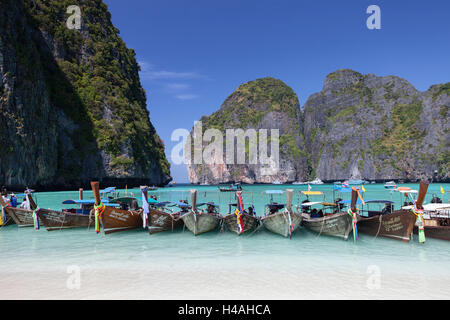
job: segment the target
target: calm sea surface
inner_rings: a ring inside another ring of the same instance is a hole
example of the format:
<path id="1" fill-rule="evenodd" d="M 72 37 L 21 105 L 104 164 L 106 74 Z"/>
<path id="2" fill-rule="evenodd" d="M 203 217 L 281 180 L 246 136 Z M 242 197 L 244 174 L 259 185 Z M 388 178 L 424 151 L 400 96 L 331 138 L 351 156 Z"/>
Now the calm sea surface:
<path id="1" fill-rule="evenodd" d="M 376 238 L 361 234 L 357 243 L 324 236 L 319 237 L 300 227 L 290 240 L 263 230 L 239 237 L 229 232 L 213 232 L 195 237 L 187 230 L 151 235 L 142 230 L 131 231 L 108 235 L 97 235 L 92 228 L 47 232 L 44 227 L 38 231 L 13 225 L 0 228 L 0 268 L 2 272 L 0 279 L 0 299 L 95 299 L 99 298 L 114 299 L 243 299 L 374 299 L 389 298 L 412 299 L 437 299 L 450 297 L 450 242 L 428 239 L 425 244 L 419 244 L 416 237 L 408 244 L 388 239 Z M 295 192 L 294 205 L 305 199 L 298 191 L 307 190 L 307 185 L 243 186 L 245 206 L 253 204 L 260 215 L 269 199 L 264 190 L 293 188 Z M 78 198 L 78 191 L 35 193 L 38 204 L 42 208 L 62 209 L 62 200 Z M 197 186 L 198 202 L 213 201 L 220 204 L 221 214 L 226 214 L 232 193 L 218 193 L 215 186 Z M 380 184 L 367 184 L 364 199 L 383 199 L 396 201 L 397 209 L 402 199 L 398 192 L 390 193 Z M 163 200 L 176 201 L 189 198 L 189 186 L 170 187 L 151 192 Z M 325 196 L 312 196 L 311 201 L 333 201 L 333 185 L 312 185 L 312 190 L 325 192 Z M 442 197 L 439 184 L 431 184 L 425 201 L 430 202 L 432 194 Z M 350 193 L 334 195 L 346 200 L 350 198 Z M 274 201 L 284 202 L 284 196 L 274 196 Z M 129 189 L 136 196 L 140 198 L 139 189 Z M 87 189 L 84 193 L 85 199 L 93 196 Z M 414 189 L 418 189 L 418 184 L 403 184 Z M 441 184 L 445 191 L 450 190 L 450 184 Z M 444 202 L 448 202 L 450 193 L 443 195 Z"/>

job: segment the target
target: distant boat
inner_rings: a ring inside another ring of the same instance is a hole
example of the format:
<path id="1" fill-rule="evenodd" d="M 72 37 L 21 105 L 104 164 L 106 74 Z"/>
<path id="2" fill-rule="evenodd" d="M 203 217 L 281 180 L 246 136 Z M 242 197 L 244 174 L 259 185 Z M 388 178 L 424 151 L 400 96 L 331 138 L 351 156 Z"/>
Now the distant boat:
<path id="1" fill-rule="evenodd" d="M 315 178 L 314 180 L 306 182 L 305 184 L 310 184 L 317 185 L 324 184 L 319 178 Z"/>
<path id="2" fill-rule="evenodd" d="M 221 192 L 232 192 L 241 191 L 242 189 L 242 187 L 240 183 L 236 183 L 236 184 L 229 185 L 228 187 L 222 187 L 218 186 L 218 188 L 220 191 Z"/>
<path id="3" fill-rule="evenodd" d="M 276 180 L 271 183 L 277 185 L 282 184 L 279 179 Z"/>
<path id="4" fill-rule="evenodd" d="M 347 180 L 343 183 L 345 183 L 349 185 L 361 185 L 367 183 L 367 181 L 359 179 L 349 179 L 351 180 Z"/>
<path id="5" fill-rule="evenodd" d="M 396 183 L 394 181 L 390 181 L 384 184 L 384 188 L 389 189 L 396 189 Z"/>
<path id="6" fill-rule="evenodd" d="M 303 185 L 307 183 L 305 182 L 294 182 L 291 184 L 296 185 Z"/>

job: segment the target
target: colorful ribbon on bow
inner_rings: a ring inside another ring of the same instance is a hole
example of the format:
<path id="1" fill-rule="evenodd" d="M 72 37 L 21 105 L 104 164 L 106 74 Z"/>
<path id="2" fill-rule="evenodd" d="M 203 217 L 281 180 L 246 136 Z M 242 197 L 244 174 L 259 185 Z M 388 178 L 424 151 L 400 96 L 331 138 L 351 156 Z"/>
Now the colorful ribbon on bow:
<path id="1" fill-rule="evenodd" d="M 237 220 L 237 226 L 239 233 L 242 233 L 243 231 L 243 223 L 242 214 L 237 208 L 235 211 L 236 218 L 237 216 L 236 222 Z"/>
<path id="2" fill-rule="evenodd" d="M 98 204 L 100 205 L 94 205 L 95 215 L 95 229 L 97 234 L 101 233 L 100 232 L 100 221 L 102 218 L 102 213 L 104 212 L 105 206 L 103 203 Z"/>
<path id="3" fill-rule="evenodd" d="M 425 243 L 426 239 L 425 236 L 424 227 L 425 223 L 423 218 L 423 214 L 424 210 L 422 209 L 418 209 L 416 205 L 416 201 L 414 201 L 414 205 L 412 209 L 411 209 L 413 213 L 417 216 L 418 228 L 419 239 L 419 243 Z"/>
<path id="4" fill-rule="evenodd" d="M 38 215 L 40 208 L 35 208 L 37 209 L 33 210 L 32 217 L 33 217 L 34 227 L 35 230 L 39 230 L 40 228 L 39 218 Z"/>
<path id="5" fill-rule="evenodd" d="M 350 207 L 347 212 L 351 217 L 352 215 L 352 222 L 353 232 L 354 242 L 356 242 L 358 238 L 357 223 L 357 208 L 354 213 Z"/>

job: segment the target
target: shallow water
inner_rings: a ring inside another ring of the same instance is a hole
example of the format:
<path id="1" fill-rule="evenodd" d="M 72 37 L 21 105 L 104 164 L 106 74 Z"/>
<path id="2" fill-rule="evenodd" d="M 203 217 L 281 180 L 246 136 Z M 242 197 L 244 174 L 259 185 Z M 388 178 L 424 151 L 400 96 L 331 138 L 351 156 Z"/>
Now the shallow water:
<path id="1" fill-rule="evenodd" d="M 379 299 L 383 298 L 424 299 L 448 298 L 450 294 L 450 242 L 431 239 L 421 246 L 415 238 L 408 244 L 392 240 L 372 237 L 361 234 L 357 243 L 324 236 L 319 237 L 303 228 L 298 229 L 291 240 L 276 235 L 263 230 L 239 237 L 229 232 L 213 232 L 195 237 L 187 230 L 151 235 L 141 230 L 131 231 L 108 235 L 97 235 L 92 228 L 49 232 L 43 228 L 38 231 L 13 225 L 0 229 L 0 266 L 2 273 L 0 280 L 0 299 L 32 298 L 55 299 L 134 299 L 211 299 L 215 298 L 228 299 L 314 299 L 318 298 L 339 299 Z M 251 203 L 252 196 L 256 210 L 260 213 L 268 198 L 260 193 L 265 190 L 293 188 L 297 191 L 308 189 L 305 185 L 287 186 L 260 186 L 244 186 L 244 200 L 246 205 Z M 39 206 L 60 209 L 62 200 L 78 197 L 78 192 L 36 193 Z M 222 214 L 227 212 L 226 204 L 231 194 L 217 193 L 216 187 L 200 186 L 198 202 L 213 200 L 220 203 Z M 188 185 L 155 191 L 160 200 L 179 200 L 188 198 Z M 390 199 L 390 193 L 380 185 L 366 185 L 365 199 Z M 327 202 L 333 199 L 330 185 L 312 186 L 313 190 L 325 191 Z M 440 195 L 439 185 L 430 185 L 427 201 L 431 200 L 431 194 Z M 392 200 L 400 202 L 399 193 L 393 193 Z M 128 190 L 138 196 L 138 189 Z M 350 193 L 340 197 L 349 200 Z M 442 184 L 445 190 L 450 189 L 450 185 Z M 295 197 L 295 204 L 304 199 Z M 418 188 L 417 184 L 405 185 Z M 283 197 L 273 198 L 281 202 Z M 86 190 L 85 198 L 91 197 Z M 448 202 L 447 193 L 443 201 Z"/>

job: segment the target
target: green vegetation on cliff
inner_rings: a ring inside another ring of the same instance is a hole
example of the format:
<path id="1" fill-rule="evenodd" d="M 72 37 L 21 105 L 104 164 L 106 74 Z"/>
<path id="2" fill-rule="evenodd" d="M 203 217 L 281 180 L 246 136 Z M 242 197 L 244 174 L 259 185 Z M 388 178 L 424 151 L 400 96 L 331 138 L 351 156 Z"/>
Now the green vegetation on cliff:
<path id="1" fill-rule="evenodd" d="M 72 136 L 76 149 L 89 152 L 86 148 L 93 139 L 98 148 L 107 152 L 111 157 L 111 166 L 126 171 L 134 161 L 146 172 L 152 167 L 160 167 L 165 175 L 170 176 L 169 164 L 165 157 L 163 144 L 149 120 L 149 114 L 147 110 L 145 93 L 140 83 L 135 53 L 132 49 L 128 49 L 120 37 L 118 29 L 114 27 L 106 5 L 101 0 L 91 0 L 77 1 L 82 13 L 82 26 L 81 30 L 67 28 L 66 21 L 69 15 L 65 12 L 74 1 L 66 0 L 30 0 L 25 2 L 30 23 L 48 35 L 47 43 L 54 46 L 48 50 L 56 52 L 55 61 L 51 61 L 53 56 L 47 55 L 46 79 L 51 90 L 52 102 L 61 108 L 80 128 Z M 132 152 L 126 152 L 129 147 Z"/>

